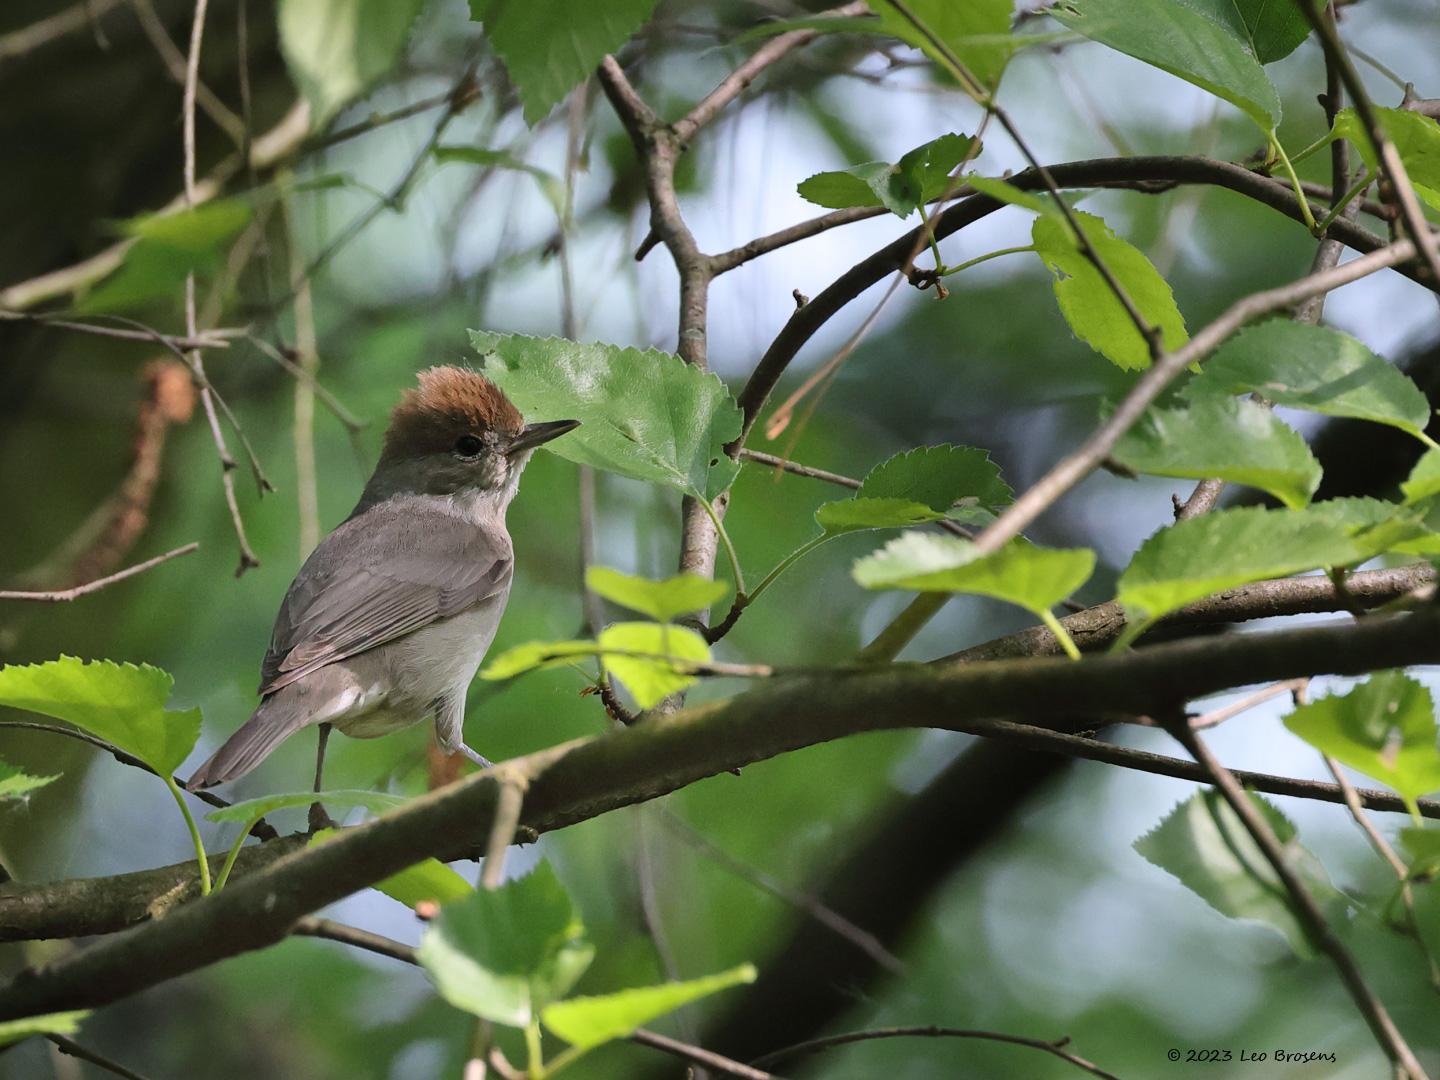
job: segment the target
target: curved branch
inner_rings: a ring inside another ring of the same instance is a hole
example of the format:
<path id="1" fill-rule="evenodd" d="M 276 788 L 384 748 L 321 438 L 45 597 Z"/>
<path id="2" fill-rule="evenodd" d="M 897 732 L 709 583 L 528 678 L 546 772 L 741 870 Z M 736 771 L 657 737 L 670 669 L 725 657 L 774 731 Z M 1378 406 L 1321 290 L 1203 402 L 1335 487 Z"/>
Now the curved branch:
<path id="1" fill-rule="evenodd" d="M 1017 714 L 1048 721 L 1061 730 L 1103 713 L 1147 714 L 1166 704 L 1244 685 L 1317 674 L 1358 674 L 1383 667 L 1440 662 L 1440 613 L 1428 607 L 1420 613 L 1326 626 L 1188 641 L 1078 662 L 1044 659 L 950 666 L 890 665 L 875 670 L 779 680 L 742 695 L 543 751 L 510 763 L 533 778 L 520 823 L 540 832 L 558 829 L 782 753 L 860 732 L 927 725 L 965 732 L 974 720 Z M 234 955 L 275 944 L 304 916 L 430 856 L 445 859 L 472 850 L 493 824 L 498 783 L 488 771 L 420 798 L 318 846 L 291 853 L 221 890 L 150 922 L 18 976 L 0 990 L 0 1019 L 102 1005 Z"/>

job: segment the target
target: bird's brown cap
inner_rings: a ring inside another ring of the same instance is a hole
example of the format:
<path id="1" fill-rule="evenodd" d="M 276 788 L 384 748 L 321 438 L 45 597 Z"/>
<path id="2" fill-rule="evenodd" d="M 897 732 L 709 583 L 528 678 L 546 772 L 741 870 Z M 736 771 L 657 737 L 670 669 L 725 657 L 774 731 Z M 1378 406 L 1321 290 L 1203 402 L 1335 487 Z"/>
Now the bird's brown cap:
<path id="1" fill-rule="evenodd" d="M 385 438 L 385 455 L 416 455 L 450 450 L 459 436 L 468 433 L 479 435 L 489 430 L 508 438 L 518 437 L 524 426 L 522 414 L 496 385 L 477 372 L 455 366 L 436 366 L 418 373 L 418 387 L 406 390 L 392 412 Z"/>

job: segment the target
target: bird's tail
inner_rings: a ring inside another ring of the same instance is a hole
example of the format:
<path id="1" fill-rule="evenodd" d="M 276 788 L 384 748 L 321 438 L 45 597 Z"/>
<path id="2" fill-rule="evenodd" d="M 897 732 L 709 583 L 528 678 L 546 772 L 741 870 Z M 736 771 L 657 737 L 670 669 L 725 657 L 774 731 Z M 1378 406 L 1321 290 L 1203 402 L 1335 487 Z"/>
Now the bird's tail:
<path id="1" fill-rule="evenodd" d="M 263 700 L 244 725 L 229 738 L 186 782 L 185 787 L 193 791 L 207 788 L 239 778 L 255 768 L 285 739 L 315 718 L 312 712 L 299 706 L 288 694 L 283 691 Z"/>

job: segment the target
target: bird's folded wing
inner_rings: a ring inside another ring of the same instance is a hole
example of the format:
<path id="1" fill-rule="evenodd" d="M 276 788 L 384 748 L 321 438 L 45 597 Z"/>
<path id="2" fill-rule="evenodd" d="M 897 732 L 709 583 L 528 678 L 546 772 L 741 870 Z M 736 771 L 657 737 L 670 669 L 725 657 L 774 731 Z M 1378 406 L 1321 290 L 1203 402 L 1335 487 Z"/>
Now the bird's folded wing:
<path id="1" fill-rule="evenodd" d="M 260 694 L 270 694 L 324 666 L 400 638 L 434 622 L 462 612 L 509 588 L 513 567 L 510 545 L 504 535 L 483 531 L 447 515 L 419 512 L 397 513 L 376 509 L 346 522 L 315 549 L 281 606 L 261 673 Z"/>

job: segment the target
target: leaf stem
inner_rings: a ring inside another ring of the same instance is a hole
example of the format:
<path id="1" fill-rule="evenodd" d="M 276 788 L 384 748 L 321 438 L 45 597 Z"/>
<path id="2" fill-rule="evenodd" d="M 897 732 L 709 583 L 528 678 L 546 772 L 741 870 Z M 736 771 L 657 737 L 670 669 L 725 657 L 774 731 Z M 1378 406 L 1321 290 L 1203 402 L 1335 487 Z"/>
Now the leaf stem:
<path id="1" fill-rule="evenodd" d="M 1312 234 L 1318 235 L 1321 231 L 1318 227 L 1310 208 L 1308 199 L 1302 187 L 1294 166 L 1273 130 L 1268 134 L 1271 150 L 1279 160 L 1289 179 L 1305 224 Z"/>
<path id="2" fill-rule="evenodd" d="M 1349 203 L 1374 181 L 1375 177 L 1374 171 L 1367 169 L 1356 183 L 1348 190 L 1319 223 L 1318 231 L 1322 233 L 1326 232 L 1330 226 L 1341 214 Z"/>
<path id="3" fill-rule="evenodd" d="M 208 895 L 211 891 L 211 880 L 207 854 L 196 822 L 187 805 L 182 793 L 172 777 L 161 776 L 185 820 L 195 850 L 199 871 L 201 896 Z"/>
<path id="4" fill-rule="evenodd" d="M 540 1028 L 538 1018 L 532 1018 L 526 1025 L 524 1029 L 527 1058 L 527 1075 L 533 1080 L 543 1080 L 548 1075 L 543 1060 L 543 1052 Z"/>
<path id="5" fill-rule="evenodd" d="M 996 250 L 974 258 L 952 267 L 944 267 L 938 271 L 943 276 L 949 276 L 998 257 L 1013 254 L 1038 251 L 1034 245 L 1026 245 Z"/>
<path id="6" fill-rule="evenodd" d="M 711 520 L 724 547 L 730 564 L 737 601 L 747 596 L 743 574 L 735 547 L 712 503 L 696 489 L 691 488 L 691 494 L 702 506 Z"/>
<path id="7" fill-rule="evenodd" d="M 545 1066 L 544 1076 L 548 1078 L 553 1076 L 588 1052 L 589 1047 L 570 1046 L 553 1058 L 549 1064 Z"/>
<path id="8" fill-rule="evenodd" d="M 231 848 L 221 869 L 215 880 L 214 887 L 216 891 L 222 889 L 227 882 L 233 867 L 251 830 L 260 818 L 256 817 L 244 824 Z"/>
<path id="9" fill-rule="evenodd" d="M 829 540 L 834 538 L 835 534 L 826 532 L 806 542 L 786 556 L 760 581 L 752 592 L 747 593 L 743 607 L 752 603 L 786 570 L 796 562 Z"/>
<path id="10" fill-rule="evenodd" d="M 1080 650 L 1059 619 L 1048 608 L 1038 612 L 1043 623 L 1049 629 L 1069 658 L 1076 661 L 1082 658 Z"/>

